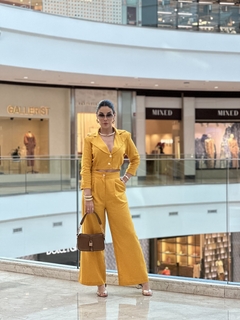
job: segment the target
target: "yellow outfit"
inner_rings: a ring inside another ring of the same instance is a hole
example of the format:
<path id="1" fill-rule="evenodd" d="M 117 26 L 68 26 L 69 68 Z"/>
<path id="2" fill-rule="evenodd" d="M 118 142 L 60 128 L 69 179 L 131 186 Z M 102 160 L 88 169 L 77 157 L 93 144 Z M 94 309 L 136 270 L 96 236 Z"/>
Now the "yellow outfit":
<path id="1" fill-rule="evenodd" d="M 125 192 L 126 188 L 125 184 L 120 179 L 120 172 L 100 172 L 96 170 L 116 169 L 120 169 L 124 159 L 124 155 L 128 155 L 129 165 L 126 172 L 135 176 L 140 160 L 138 152 L 132 140 L 129 132 L 115 129 L 114 145 L 111 153 L 107 146 L 98 133 L 90 134 L 85 138 L 81 172 L 81 189 L 91 188 L 92 192 L 95 212 L 97 212 L 101 219 L 105 230 L 105 211 L 107 215 L 111 232 L 118 271 L 119 285 L 131 285 L 148 282 L 148 277 L 146 265 L 140 244 L 135 232 Z M 101 285 L 106 283 L 106 268 L 105 264 L 104 251 L 96 252 L 81 252 L 80 263 L 79 282 L 85 285 Z M 94 215 L 89 214 L 83 225 L 82 231 L 86 233 L 94 233 L 100 232 L 99 223 Z M 84 198 L 82 196 L 82 213 L 85 214 Z"/>

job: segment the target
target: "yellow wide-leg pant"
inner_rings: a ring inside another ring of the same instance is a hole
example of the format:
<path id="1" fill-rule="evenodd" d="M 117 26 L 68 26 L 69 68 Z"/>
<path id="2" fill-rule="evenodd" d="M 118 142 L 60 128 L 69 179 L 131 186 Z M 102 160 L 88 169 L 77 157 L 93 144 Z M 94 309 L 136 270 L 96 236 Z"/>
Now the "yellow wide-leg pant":
<path id="1" fill-rule="evenodd" d="M 121 181 L 119 172 L 92 172 L 92 193 L 94 200 L 94 204 L 95 212 L 100 216 L 104 230 L 106 219 L 105 212 L 107 213 L 108 221 L 112 237 L 118 273 L 119 285 L 133 285 L 148 282 L 148 275 L 146 265 L 140 244 L 136 234 L 130 213 L 125 192 L 126 188 L 125 184 Z M 81 252 L 80 257 L 80 262 L 79 283 L 86 285 L 101 285 L 106 283 L 106 269 L 104 251 L 96 252 Z M 101 231 L 95 215 L 89 213 L 84 222 L 82 228 L 82 233 L 97 233 Z M 82 213 L 85 214 L 84 200 L 82 198 Z"/>

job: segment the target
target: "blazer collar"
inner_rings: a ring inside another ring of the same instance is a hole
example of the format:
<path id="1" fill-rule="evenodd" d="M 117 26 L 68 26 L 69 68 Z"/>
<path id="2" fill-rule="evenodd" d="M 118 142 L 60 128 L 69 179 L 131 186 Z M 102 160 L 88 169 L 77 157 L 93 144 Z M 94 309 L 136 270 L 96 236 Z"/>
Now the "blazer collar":
<path id="1" fill-rule="evenodd" d="M 117 152 L 122 146 L 124 144 L 124 140 L 122 136 L 121 132 L 114 127 L 115 135 L 114 141 L 114 145 L 112 151 L 113 152 L 110 152 L 107 146 L 98 133 L 98 131 L 93 134 L 94 139 L 92 139 L 92 144 L 103 151 L 104 152 L 109 154 L 109 153 L 113 154 Z"/>

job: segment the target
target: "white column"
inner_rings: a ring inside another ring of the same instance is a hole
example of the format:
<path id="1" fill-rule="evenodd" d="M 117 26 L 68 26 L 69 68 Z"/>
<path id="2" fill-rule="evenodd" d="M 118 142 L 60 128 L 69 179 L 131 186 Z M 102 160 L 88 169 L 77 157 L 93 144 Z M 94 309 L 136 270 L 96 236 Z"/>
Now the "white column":
<path id="1" fill-rule="evenodd" d="M 145 96 L 137 96 L 136 99 L 136 145 L 138 149 L 138 151 L 141 157 L 141 163 L 138 169 L 138 176 L 145 176 L 146 174 L 146 155 L 145 140 L 146 132 L 145 105 Z"/>
<path id="2" fill-rule="evenodd" d="M 184 175 L 186 178 L 190 178 L 190 179 L 195 177 L 195 98 L 184 98 L 183 101 L 183 110 L 182 108 L 183 114 L 183 141 L 184 163 Z"/>

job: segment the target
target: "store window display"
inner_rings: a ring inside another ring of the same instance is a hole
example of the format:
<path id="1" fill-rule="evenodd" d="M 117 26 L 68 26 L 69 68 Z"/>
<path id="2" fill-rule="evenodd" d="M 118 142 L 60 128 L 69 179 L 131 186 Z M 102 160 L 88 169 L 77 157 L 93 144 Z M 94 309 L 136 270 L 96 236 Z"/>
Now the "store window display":
<path id="1" fill-rule="evenodd" d="M 2 128 L 0 135 L 1 156 L 4 157 L 4 161 L 1 161 L 1 166 L 0 170 L 3 174 L 8 173 L 20 174 L 31 173 L 49 173 L 50 165 L 50 161 L 48 160 L 49 154 L 49 119 L 37 119 L 19 118 L 0 118 L 0 128 Z"/>
<path id="2" fill-rule="evenodd" d="M 195 123 L 195 147 L 196 169 L 223 169 L 230 168 L 234 169 L 239 168 L 239 153 L 240 131 L 240 123 L 225 123 Z"/>

